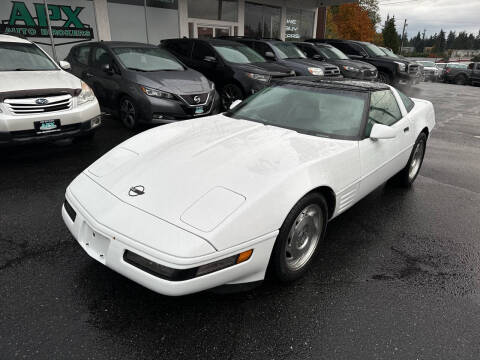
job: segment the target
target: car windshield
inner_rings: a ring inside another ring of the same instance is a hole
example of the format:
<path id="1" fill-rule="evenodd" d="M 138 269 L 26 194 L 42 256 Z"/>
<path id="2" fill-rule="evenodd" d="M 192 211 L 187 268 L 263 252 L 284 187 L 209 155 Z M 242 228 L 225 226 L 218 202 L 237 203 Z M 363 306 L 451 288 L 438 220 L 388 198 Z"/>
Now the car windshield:
<path id="1" fill-rule="evenodd" d="M 243 64 L 248 63 L 252 63 L 267 62 L 262 56 L 252 49 L 245 45 L 239 44 L 218 44 L 213 46 L 223 59 L 228 62 L 235 63 Z"/>
<path id="2" fill-rule="evenodd" d="M 276 48 L 278 54 L 281 59 L 301 59 L 306 58 L 305 54 L 295 45 L 291 43 L 283 42 L 280 42 L 276 43 L 272 43 L 271 45 Z"/>
<path id="3" fill-rule="evenodd" d="M 375 45 L 370 43 L 363 43 L 364 46 L 370 56 L 384 56 L 387 54 Z"/>
<path id="4" fill-rule="evenodd" d="M 342 51 L 334 47 L 320 46 L 317 47 L 317 48 L 324 58 L 329 59 L 334 59 L 345 60 L 349 59 Z"/>
<path id="5" fill-rule="evenodd" d="M 0 42 L 0 71 L 40 71 L 59 70 L 55 63 L 40 49 L 35 44 L 27 43 L 4 42 Z"/>
<path id="6" fill-rule="evenodd" d="M 294 85 L 282 85 L 267 88 L 253 95 L 232 110 L 224 114 L 236 119 L 243 119 L 294 130 L 298 132 L 319 136 L 338 138 L 356 138 L 360 131 L 367 97 L 365 93 L 337 90 L 305 87 Z"/>
<path id="7" fill-rule="evenodd" d="M 389 49 L 384 47 L 379 47 L 379 49 L 381 49 L 387 56 L 395 58 L 399 58 L 399 56 Z"/>
<path id="8" fill-rule="evenodd" d="M 118 58 L 122 65 L 129 69 L 140 71 L 152 72 L 157 71 L 181 71 L 185 69 L 169 52 L 163 49 L 154 47 L 117 47 L 112 49 Z"/>
<path id="9" fill-rule="evenodd" d="M 425 67 L 435 67 L 435 63 L 430 61 L 416 61 Z"/>

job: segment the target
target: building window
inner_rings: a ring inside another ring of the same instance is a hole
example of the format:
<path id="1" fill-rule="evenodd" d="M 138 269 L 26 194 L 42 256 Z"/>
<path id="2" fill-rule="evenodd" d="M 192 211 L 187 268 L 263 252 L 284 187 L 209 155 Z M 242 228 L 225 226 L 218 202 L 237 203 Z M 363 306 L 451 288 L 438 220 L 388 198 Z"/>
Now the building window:
<path id="1" fill-rule="evenodd" d="M 246 2 L 245 5 L 245 25 L 244 32 L 245 36 L 257 38 L 280 38 L 281 20 L 281 8 L 267 6 Z"/>
<path id="2" fill-rule="evenodd" d="M 188 17 L 192 18 L 227 21 L 236 22 L 238 21 L 238 0 L 188 0 Z"/>
<path id="3" fill-rule="evenodd" d="M 297 41 L 307 39 L 313 37 L 314 25 L 315 12 L 307 10 L 295 9 L 287 8 L 286 15 L 286 26 L 285 41 Z"/>

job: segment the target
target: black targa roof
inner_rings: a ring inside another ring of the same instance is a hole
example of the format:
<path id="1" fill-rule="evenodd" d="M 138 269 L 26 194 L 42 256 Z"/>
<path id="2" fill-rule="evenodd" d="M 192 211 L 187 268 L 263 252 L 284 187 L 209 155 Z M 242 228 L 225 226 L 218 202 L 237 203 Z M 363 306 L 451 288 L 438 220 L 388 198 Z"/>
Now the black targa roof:
<path id="1" fill-rule="evenodd" d="M 271 79 L 271 85 L 280 84 L 288 84 L 306 86 L 320 88 L 324 88 L 362 92 L 367 92 L 383 90 L 389 90 L 388 85 L 381 83 L 347 79 L 341 79 L 333 80 L 312 76 L 298 76 L 294 77 L 277 79 Z"/>

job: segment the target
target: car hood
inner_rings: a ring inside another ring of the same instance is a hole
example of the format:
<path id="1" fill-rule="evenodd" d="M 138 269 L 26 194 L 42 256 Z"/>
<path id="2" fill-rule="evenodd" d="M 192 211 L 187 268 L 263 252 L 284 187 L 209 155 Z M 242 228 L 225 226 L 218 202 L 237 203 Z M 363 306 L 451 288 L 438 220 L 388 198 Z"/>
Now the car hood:
<path id="1" fill-rule="evenodd" d="M 368 63 L 361 61 L 354 60 L 348 59 L 341 59 L 333 60 L 329 59 L 328 62 L 336 65 L 340 67 L 343 66 L 348 66 L 361 69 L 364 70 L 376 70 L 376 67 Z"/>
<path id="2" fill-rule="evenodd" d="M 259 63 L 241 64 L 235 64 L 235 67 L 241 70 L 246 72 L 250 72 L 260 74 L 275 76 L 275 75 L 280 76 L 290 75 L 291 71 L 286 67 L 279 64 L 272 63 L 266 62 L 263 63 Z"/>
<path id="3" fill-rule="evenodd" d="M 207 92 L 211 90 L 211 86 L 207 78 L 197 71 L 191 69 L 187 69 L 183 71 L 166 71 L 144 72 L 139 72 L 131 70 L 129 72 L 129 76 L 133 77 L 131 80 L 138 84 L 176 94 L 194 94 Z"/>
<path id="4" fill-rule="evenodd" d="M 81 80 L 69 73 L 62 70 L 54 70 L 52 71 L 4 71 L 0 72 L 0 93 L 30 90 L 70 89 L 81 89 Z"/>
<path id="5" fill-rule="evenodd" d="M 171 223 L 195 233 L 212 231 L 219 223 L 219 214 L 210 215 L 218 219 L 197 224 L 196 220 L 214 207 L 212 203 L 219 203 L 222 214 L 229 214 L 245 204 L 252 204 L 282 181 L 294 175 L 298 169 L 308 164 L 327 159 L 350 150 L 356 145 L 354 141 L 330 139 L 303 134 L 290 130 L 249 121 L 233 119 L 222 114 L 170 124 L 152 129 L 127 140 L 95 162 L 84 173 L 122 201 Z M 138 185 L 145 192 L 139 197 L 130 189 Z M 199 202 L 203 202 L 207 209 L 191 208 Z"/>
<path id="6" fill-rule="evenodd" d="M 336 66 L 326 61 L 327 62 L 321 61 L 319 61 L 311 59 L 304 59 L 298 58 L 300 59 L 283 59 L 282 61 L 286 64 L 294 64 L 298 66 L 311 67 L 315 67 L 324 69 L 329 66 Z"/>

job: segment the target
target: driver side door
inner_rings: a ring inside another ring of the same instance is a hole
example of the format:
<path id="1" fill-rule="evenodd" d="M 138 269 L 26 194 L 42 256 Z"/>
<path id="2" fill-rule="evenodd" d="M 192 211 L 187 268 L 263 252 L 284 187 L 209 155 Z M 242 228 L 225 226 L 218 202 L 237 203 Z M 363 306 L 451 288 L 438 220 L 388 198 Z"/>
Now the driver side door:
<path id="1" fill-rule="evenodd" d="M 370 96 L 370 105 L 364 139 L 359 142 L 359 147 L 361 166 L 361 173 L 360 192 L 361 196 L 365 196 L 397 173 L 405 167 L 408 161 L 413 144 L 412 134 L 409 115 L 402 112 L 396 98 L 390 89 L 372 92 Z M 369 137 L 372 128 L 375 123 L 383 124 L 395 129 L 396 136 L 391 139 L 380 139 L 374 140 Z"/>

